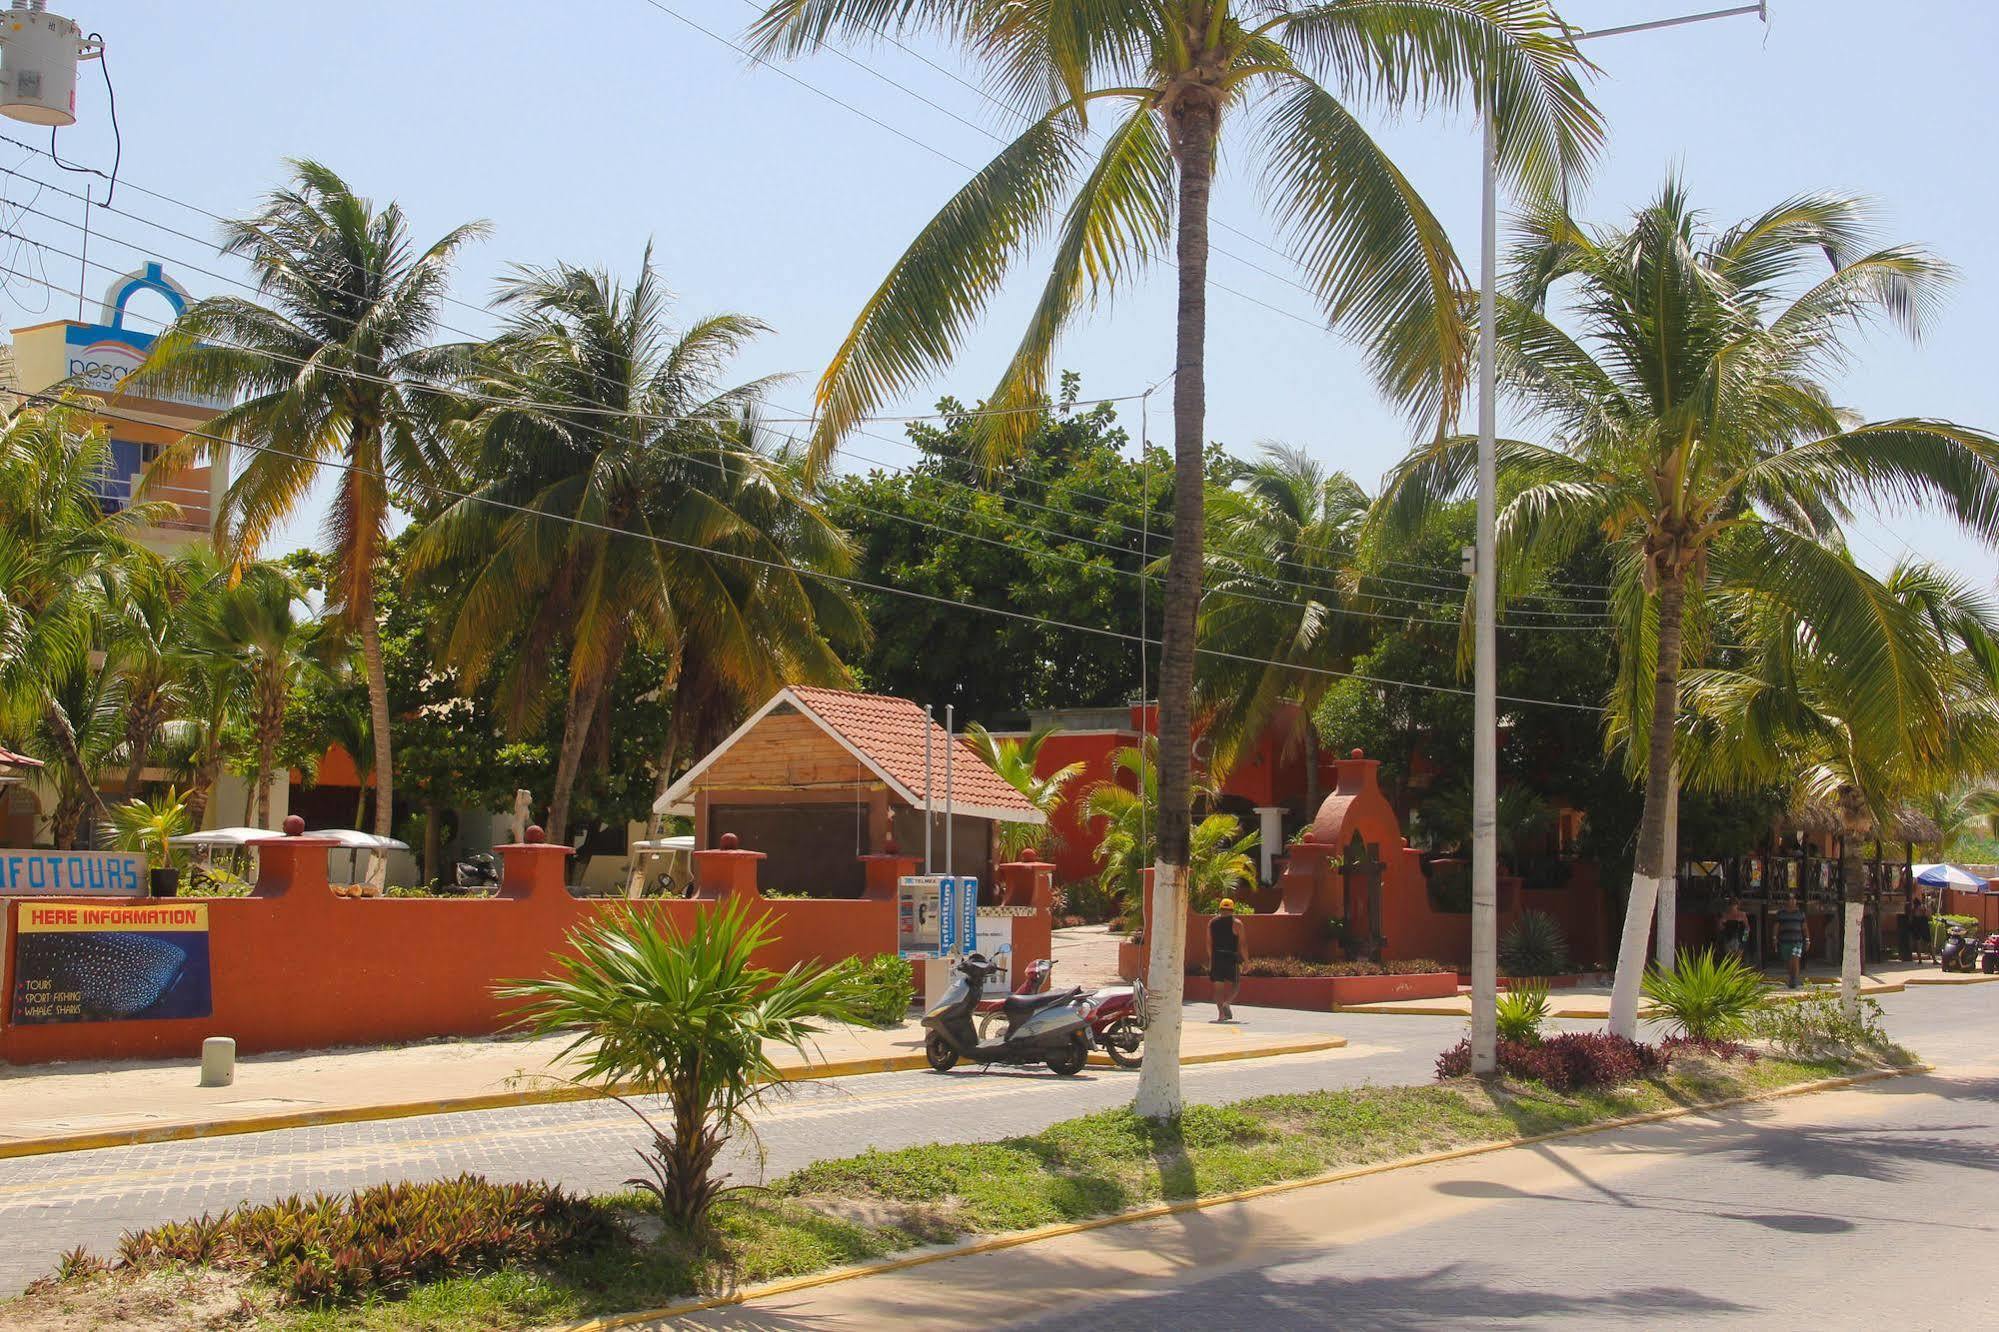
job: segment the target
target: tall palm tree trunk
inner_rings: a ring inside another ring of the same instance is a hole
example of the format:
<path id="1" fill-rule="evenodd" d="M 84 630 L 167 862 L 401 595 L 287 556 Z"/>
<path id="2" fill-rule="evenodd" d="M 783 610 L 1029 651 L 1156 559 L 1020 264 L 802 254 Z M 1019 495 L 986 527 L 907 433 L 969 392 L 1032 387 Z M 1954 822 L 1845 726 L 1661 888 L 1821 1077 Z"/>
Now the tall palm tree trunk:
<path id="1" fill-rule="evenodd" d="M 1205 88 L 1183 96 L 1168 112 L 1178 173 L 1178 298 L 1174 398 L 1175 430 L 1174 525 L 1163 603 L 1159 703 L 1159 809 L 1148 974 L 1151 1010 L 1136 1110 L 1155 1120 L 1178 1115 L 1182 1107 L 1180 1056 L 1192 794 L 1192 692 L 1204 538 L 1203 507 L 1205 421 L 1205 304 L 1210 202 L 1218 107 Z"/>
<path id="2" fill-rule="evenodd" d="M 567 706 L 563 736 L 549 809 L 548 840 L 556 844 L 567 844 L 570 806 L 584 751 L 600 712 L 604 694 L 621 658 L 627 638 L 626 630 L 620 627 L 613 629 L 599 668 L 591 672 L 573 688 Z"/>
<path id="3" fill-rule="evenodd" d="M 96 787 L 95 778 L 81 752 L 78 740 L 67 716 L 60 707 L 52 701 L 45 706 L 45 720 L 76 786 L 79 821 L 85 815 L 96 823 L 102 823 L 107 817 L 106 807 Z M 79 839 L 73 827 L 67 834 L 57 839 L 67 848 Z"/>
<path id="4" fill-rule="evenodd" d="M 383 662 L 379 626 L 375 617 L 372 592 L 364 587 L 355 610 L 367 674 L 374 758 L 375 813 L 374 834 L 385 839 L 392 835 L 393 813 L 392 759 L 387 681 Z M 369 882 L 377 887 L 386 886 L 388 862 L 386 854 L 377 853 L 370 856 Z"/>
<path id="5" fill-rule="evenodd" d="M 1610 1032 L 1630 1038 L 1636 1037 L 1640 987 L 1647 960 L 1647 946 L 1665 867 L 1666 812 L 1673 795 L 1674 729 L 1677 716 L 1685 589 L 1684 574 L 1677 571 L 1662 581 L 1658 591 L 1658 649 L 1643 811 L 1639 827 L 1634 869 L 1618 956 L 1609 1017 Z"/>
<path id="6" fill-rule="evenodd" d="M 127 721 L 126 734 L 128 765 L 121 787 L 121 793 L 128 798 L 135 796 L 143 771 L 149 760 L 153 740 L 159 729 L 162 703 L 158 689 L 149 691 L 133 704 Z"/>
<path id="7" fill-rule="evenodd" d="M 1865 905 L 1865 877 L 1864 844 L 1873 822 L 1867 801 L 1858 786 L 1843 785 L 1838 792 L 1839 811 L 1844 827 L 1840 845 L 1840 871 L 1843 900 L 1843 925 L 1840 1000 L 1842 1009 L 1849 1018 L 1858 1019 L 1865 944 L 1863 928 Z"/>
<path id="8" fill-rule="evenodd" d="M 275 754 L 283 722 L 284 697 L 282 691 L 282 681 L 265 680 L 262 684 L 262 696 L 259 701 L 257 720 L 258 760 L 256 779 L 256 809 L 252 826 L 268 827 L 271 811 L 271 790 L 274 779 Z"/>

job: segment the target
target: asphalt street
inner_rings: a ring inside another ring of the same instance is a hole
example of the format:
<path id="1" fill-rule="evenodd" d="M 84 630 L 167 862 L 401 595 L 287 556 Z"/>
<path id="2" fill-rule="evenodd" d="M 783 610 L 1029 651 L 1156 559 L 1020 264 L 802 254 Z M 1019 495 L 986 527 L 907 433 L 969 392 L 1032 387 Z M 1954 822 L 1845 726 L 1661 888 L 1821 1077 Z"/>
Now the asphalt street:
<path id="1" fill-rule="evenodd" d="M 1430 1217 L 1412 1225 L 1385 1224 L 1349 1243 L 1306 1222 L 1307 1243 L 1270 1245 L 1272 1253 L 1207 1274 L 1196 1257 L 1185 1272 L 1017 1326 L 1050 1329 L 1084 1322 L 1094 1329 L 1219 1328 L 1561 1327 L 1954 1328 L 1999 1325 L 1979 1287 L 1993 1270 L 1999 1225 L 1988 1199 L 1999 1158 L 1999 986 L 1890 998 L 1897 1033 L 1939 1065 L 1937 1074 L 1575 1142 L 1580 1150 L 1510 1152 L 1436 1168 L 1401 1185 L 1415 1191 L 1404 1215 Z M 1340 1212 L 1335 1185 L 1318 1201 L 1322 1225 Z"/>
<path id="2" fill-rule="evenodd" d="M 433 1178 L 470 1170 L 501 1179 L 551 1179 L 581 1190 L 614 1189 L 634 1170 L 643 1130 L 629 1113 L 609 1103 L 575 1103 L 331 1126 L 0 1161 L 0 1290 L 11 1292 L 50 1268 L 58 1254 L 79 1243 L 105 1253 L 131 1227 L 218 1210 L 234 1203 L 403 1178 Z M 811 1160 L 915 1143 L 996 1138 L 1130 1100 L 1136 1074 L 1093 1069 L 1073 1080 L 1020 1071 L 890 1074 L 799 1084 L 773 1103 L 759 1121 L 763 1173 L 776 1176 Z M 1341 1051 L 1191 1067 L 1184 1073 L 1189 1099 L 1217 1102 L 1263 1093 L 1348 1085 L 1409 1083 L 1426 1079 L 1437 1052 L 1456 1038 L 1463 1019 L 1309 1014 L 1243 1009 L 1250 1021 L 1284 1030 L 1337 1032 L 1351 1042 Z M 1959 1064 L 1999 1063 L 1999 985 L 1885 996 L 1891 1031 L 1935 1061 Z M 1983 1181 L 1956 1180 L 1955 1172 L 1972 1168 L 1961 1153 L 1945 1153 L 1921 1169 L 1943 1171 L 1961 1191 L 1983 1190 Z M 1987 1083 L 1969 1099 L 1991 1144 L 1996 1107 Z M 740 1143 L 727 1167 L 740 1178 L 755 1178 L 760 1169 L 753 1146 Z M 1534 1216 L 1553 1219 L 1562 1209 L 1537 1203 Z M 1246 1291 L 1217 1292 L 1217 1299 L 1241 1299 Z"/>

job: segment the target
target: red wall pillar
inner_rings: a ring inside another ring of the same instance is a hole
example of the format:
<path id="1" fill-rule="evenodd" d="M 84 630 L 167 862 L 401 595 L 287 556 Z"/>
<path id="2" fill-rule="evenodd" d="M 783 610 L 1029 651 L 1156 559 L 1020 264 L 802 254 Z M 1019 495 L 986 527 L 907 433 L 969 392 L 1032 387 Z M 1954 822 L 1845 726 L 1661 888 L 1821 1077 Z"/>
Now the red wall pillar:
<path id="1" fill-rule="evenodd" d="M 571 847 L 547 843 L 545 831 L 538 824 L 525 829 L 523 843 L 503 845 L 495 848 L 502 860 L 501 880 L 496 897 L 513 900 L 536 898 L 544 900 L 567 898 L 566 863 L 572 853 Z"/>
<path id="2" fill-rule="evenodd" d="M 703 900 L 722 900 L 738 898 L 758 899 L 758 864 L 767 857 L 762 853 L 740 849 L 734 832 L 721 835 L 719 850 L 697 850 L 693 853 L 695 885 L 695 898 Z"/>
<path id="3" fill-rule="evenodd" d="M 1000 906 L 1032 906 L 1052 911 L 1053 865 L 1040 861 L 1034 848 L 1026 848 L 1021 854 L 1020 860 L 995 866 L 1001 890 Z"/>
<path id="4" fill-rule="evenodd" d="M 918 857 L 902 855 L 896 841 L 891 837 L 886 840 L 883 853 L 864 855 L 858 858 L 864 867 L 864 887 L 862 895 L 863 900 L 897 900 L 900 877 L 914 874 L 920 861 Z"/>
<path id="5" fill-rule="evenodd" d="M 259 854 L 258 880 L 250 896 L 260 898 L 279 898 L 291 893 L 302 898 L 309 895 L 330 896 L 327 853 L 340 845 L 335 839 L 303 836 L 304 820 L 295 814 L 284 819 L 283 835 L 259 839 L 249 843 Z"/>

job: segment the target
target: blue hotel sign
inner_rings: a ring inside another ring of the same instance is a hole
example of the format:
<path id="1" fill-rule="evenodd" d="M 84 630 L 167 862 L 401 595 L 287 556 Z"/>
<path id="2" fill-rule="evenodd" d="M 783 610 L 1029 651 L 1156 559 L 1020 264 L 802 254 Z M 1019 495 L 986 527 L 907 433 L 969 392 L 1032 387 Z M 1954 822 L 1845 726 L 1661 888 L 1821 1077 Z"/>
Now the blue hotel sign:
<path id="1" fill-rule="evenodd" d="M 164 299 L 176 317 L 185 312 L 189 294 L 154 261 L 148 261 L 142 268 L 114 279 L 105 293 L 98 324 L 70 323 L 65 330 L 65 378 L 92 394 L 107 398 L 118 392 L 125 379 L 141 365 L 158 335 L 126 327 L 127 305 L 135 295 L 151 291 Z M 137 397 L 218 411 L 229 405 L 229 399 L 210 396 L 148 393 Z"/>
<path id="2" fill-rule="evenodd" d="M 137 896 L 147 892 L 147 861 L 142 855 L 119 852 L 30 850 L 0 850 L 0 896 Z"/>

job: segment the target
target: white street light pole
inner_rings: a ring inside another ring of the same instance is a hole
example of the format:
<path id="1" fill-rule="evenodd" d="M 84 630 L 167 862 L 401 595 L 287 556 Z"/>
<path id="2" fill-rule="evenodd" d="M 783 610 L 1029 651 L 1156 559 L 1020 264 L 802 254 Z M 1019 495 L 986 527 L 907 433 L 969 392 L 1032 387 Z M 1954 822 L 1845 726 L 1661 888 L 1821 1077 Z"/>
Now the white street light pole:
<path id="1" fill-rule="evenodd" d="M 1479 430 L 1477 450 L 1477 526 L 1474 567 L 1475 621 L 1472 907 L 1472 1071 L 1483 1075 L 1496 1068 L 1497 894 L 1496 797 L 1496 383 L 1497 149 L 1491 92 L 1489 88 L 1482 107 L 1481 275 L 1479 302 Z M 1767 0 L 1716 10 L 1571 34 L 1572 43 L 1752 14 L 1767 22 Z"/>
<path id="2" fill-rule="evenodd" d="M 1475 731 L 1473 784 L 1472 1005 L 1472 1073 L 1484 1076 L 1496 1069 L 1497 919 L 1496 777 L 1496 404 L 1495 400 L 1496 282 L 1496 132 L 1490 91 L 1482 118 L 1482 181 L 1481 286 L 1479 304 L 1479 379 L 1475 577 Z"/>

